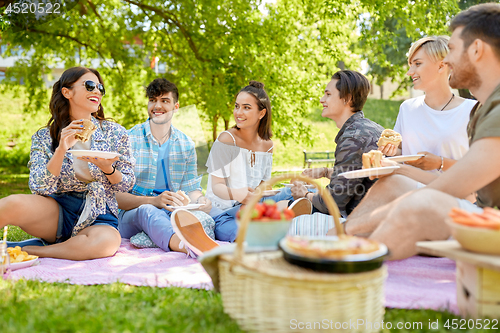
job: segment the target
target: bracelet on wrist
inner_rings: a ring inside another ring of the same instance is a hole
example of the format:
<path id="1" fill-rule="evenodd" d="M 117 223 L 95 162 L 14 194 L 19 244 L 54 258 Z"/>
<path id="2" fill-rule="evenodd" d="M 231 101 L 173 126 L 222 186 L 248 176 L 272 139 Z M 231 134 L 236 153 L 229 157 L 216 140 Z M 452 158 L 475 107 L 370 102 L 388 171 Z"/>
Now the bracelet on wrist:
<path id="1" fill-rule="evenodd" d="M 108 176 L 114 174 L 116 170 L 116 166 L 114 165 L 112 165 L 113 169 L 114 170 L 110 173 L 107 173 L 101 170 L 102 171 L 104 175 Z"/>
<path id="2" fill-rule="evenodd" d="M 445 157 L 441 156 L 441 164 L 439 168 L 438 167 L 437 171 L 442 171 L 444 166 L 444 158 Z"/>

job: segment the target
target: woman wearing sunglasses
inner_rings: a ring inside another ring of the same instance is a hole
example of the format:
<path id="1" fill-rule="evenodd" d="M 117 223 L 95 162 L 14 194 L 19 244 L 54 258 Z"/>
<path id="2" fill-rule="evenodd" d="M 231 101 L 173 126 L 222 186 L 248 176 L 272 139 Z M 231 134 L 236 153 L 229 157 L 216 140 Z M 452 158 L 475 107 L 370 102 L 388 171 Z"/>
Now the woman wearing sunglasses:
<path id="1" fill-rule="evenodd" d="M 0 199 L 0 227 L 10 224 L 18 226 L 26 232 L 39 238 L 17 243 L 9 243 L 8 247 L 19 245 L 30 254 L 46 257 L 83 260 L 113 256 L 119 247 L 121 239 L 117 227 L 117 204 L 114 192 L 127 192 L 136 180 L 133 171 L 133 159 L 130 155 L 130 146 L 128 137 L 124 128 L 116 123 L 105 120 L 103 109 L 101 102 L 105 92 L 100 75 L 96 70 L 82 67 L 75 67 L 66 70 L 54 85 L 50 105 L 51 117 L 47 125 L 32 136 L 32 144 L 29 164 L 30 172 L 29 187 L 34 194 L 29 195 L 19 194 Z M 122 156 L 109 159 L 96 157 L 91 154 L 77 158 L 70 152 L 73 150 L 85 150 L 117 152 Z M 96 128 L 89 140 L 84 143 L 74 136 L 82 131 L 84 119 L 90 120 Z"/>

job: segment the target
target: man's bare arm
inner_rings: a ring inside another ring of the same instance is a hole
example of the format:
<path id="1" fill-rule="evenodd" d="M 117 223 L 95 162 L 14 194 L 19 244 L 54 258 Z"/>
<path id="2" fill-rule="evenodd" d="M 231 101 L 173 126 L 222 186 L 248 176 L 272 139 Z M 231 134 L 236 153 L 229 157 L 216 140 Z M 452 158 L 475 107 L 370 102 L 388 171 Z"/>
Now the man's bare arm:
<path id="1" fill-rule="evenodd" d="M 500 137 L 487 137 L 474 142 L 471 146 L 468 152 L 456 163 L 427 187 L 438 190 L 459 198 L 465 198 L 470 194 L 482 188 L 496 179 L 500 176 Z"/>
<path id="2" fill-rule="evenodd" d="M 118 203 L 118 207 L 123 210 L 129 210 L 137 208 L 142 205 L 145 204 L 153 204 L 154 197 L 144 196 L 139 196 L 129 193 L 118 192 L 117 194 L 116 192 L 116 198 Z"/>

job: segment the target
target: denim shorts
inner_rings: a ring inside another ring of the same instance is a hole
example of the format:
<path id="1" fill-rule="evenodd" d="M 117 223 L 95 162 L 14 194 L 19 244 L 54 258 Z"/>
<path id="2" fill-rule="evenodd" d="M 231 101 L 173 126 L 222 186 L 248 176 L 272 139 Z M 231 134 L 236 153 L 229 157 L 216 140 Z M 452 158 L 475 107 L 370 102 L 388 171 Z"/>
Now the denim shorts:
<path id="1" fill-rule="evenodd" d="M 64 242 L 71 237 L 74 226 L 76 225 L 85 205 L 86 192 L 66 192 L 64 193 L 48 195 L 57 201 L 59 208 L 59 214 L 58 227 L 56 239 L 56 243 Z M 118 219 L 110 210 L 106 204 L 106 213 L 98 216 L 96 219 L 91 225 L 108 225 L 118 230 Z"/>

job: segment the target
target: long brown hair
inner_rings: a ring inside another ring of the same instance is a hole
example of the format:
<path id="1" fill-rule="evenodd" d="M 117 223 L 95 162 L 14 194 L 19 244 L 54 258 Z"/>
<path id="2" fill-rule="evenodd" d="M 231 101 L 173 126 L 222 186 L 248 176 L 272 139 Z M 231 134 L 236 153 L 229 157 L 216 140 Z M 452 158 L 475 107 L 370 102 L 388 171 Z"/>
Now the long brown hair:
<path id="1" fill-rule="evenodd" d="M 59 144 L 61 130 L 70 124 L 70 106 L 69 101 L 62 93 L 62 88 L 66 87 L 66 88 L 71 89 L 74 83 L 80 79 L 85 74 L 90 72 L 96 75 L 100 83 L 103 84 L 102 78 L 97 70 L 84 67 L 72 67 L 63 72 L 63 73 L 58 81 L 54 83 L 49 108 L 50 108 L 51 116 L 47 124 L 52 140 L 52 151 L 55 151 Z M 97 111 L 91 114 L 92 116 L 101 121 L 105 119 L 102 103 L 100 104 Z"/>
<path id="2" fill-rule="evenodd" d="M 264 84 L 260 82 L 251 80 L 249 83 L 249 85 L 241 89 L 236 96 L 237 97 L 241 92 L 245 92 L 253 96 L 256 100 L 259 111 L 266 109 L 266 112 L 263 118 L 259 121 L 258 132 L 259 137 L 264 140 L 269 140 L 272 136 L 271 126 L 272 122 L 271 103 L 268 95 L 264 89 Z M 236 124 L 233 128 L 239 129 Z"/>

